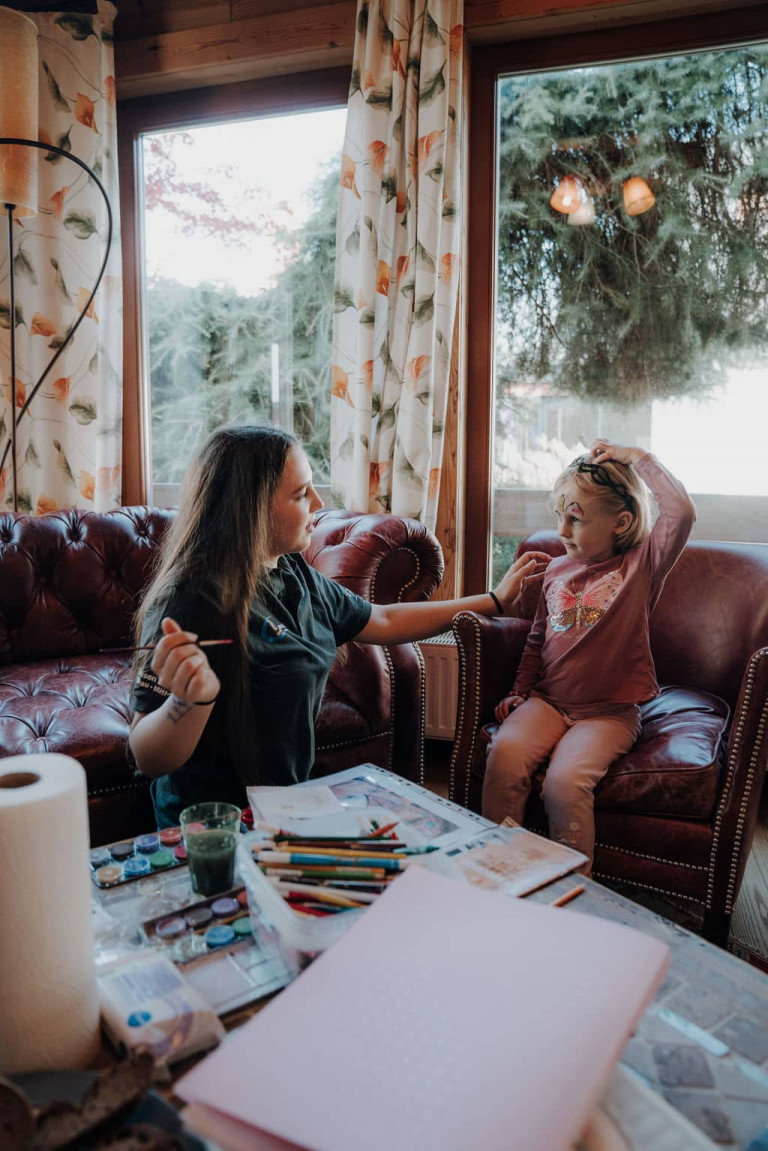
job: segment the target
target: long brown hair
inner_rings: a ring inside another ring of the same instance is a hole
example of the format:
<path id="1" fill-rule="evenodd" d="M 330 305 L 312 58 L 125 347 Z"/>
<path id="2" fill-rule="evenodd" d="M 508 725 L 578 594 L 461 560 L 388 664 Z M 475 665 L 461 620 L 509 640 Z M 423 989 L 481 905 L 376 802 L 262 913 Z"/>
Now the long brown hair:
<path id="1" fill-rule="evenodd" d="M 136 644 L 140 643 L 147 615 L 154 610 L 162 612 L 174 589 L 188 585 L 210 588 L 227 633 L 214 638 L 233 638 L 237 642 L 228 650 L 227 670 L 223 677 L 217 729 L 225 730 L 235 769 L 243 778 L 256 753 L 247 668 L 249 606 L 260 595 L 269 545 L 270 506 L 290 451 L 299 441 L 289 433 L 263 425 L 218 429 L 207 439 L 187 472 L 181 488 L 179 510 L 163 541 L 156 571 L 143 596 L 135 621 Z M 147 665 L 149 653 L 140 653 L 134 669 L 137 674 Z"/>

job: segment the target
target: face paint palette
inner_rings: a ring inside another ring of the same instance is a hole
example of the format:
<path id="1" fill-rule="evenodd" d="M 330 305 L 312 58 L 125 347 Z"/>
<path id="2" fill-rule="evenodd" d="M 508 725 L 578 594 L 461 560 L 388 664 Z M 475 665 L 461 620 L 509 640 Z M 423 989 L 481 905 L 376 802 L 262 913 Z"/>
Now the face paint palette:
<path id="1" fill-rule="evenodd" d="M 182 842 L 181 828 L 176 827 L 153 832 L 92 849 L 90 853 L 91 876 L 94 883 L 100 889 L 113 887 L 186 865 L 186 850 Z"/>
<path id="2" fill-rule="evenodd" d="M 238 887 L 229 891 L 177 909 L 172 914 L 145 921 L 141 927 L 141 933 L 149 944 L 168 952 L 175 963 L 185 964 L 223 948 L 229 949 L 236 944 L 252 942 L 253 927 L 249 912 L 247 896 L 244 887 Z"/>

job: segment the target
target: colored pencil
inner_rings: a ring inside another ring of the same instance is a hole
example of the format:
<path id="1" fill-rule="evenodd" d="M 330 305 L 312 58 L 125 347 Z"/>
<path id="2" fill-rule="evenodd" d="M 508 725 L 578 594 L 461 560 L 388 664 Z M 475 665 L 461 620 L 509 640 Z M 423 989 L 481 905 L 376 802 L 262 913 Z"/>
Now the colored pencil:
<path id="1" fill-rule="evenodd" d="M 353 869 L 330 867 L 310 867 L 304 868 L 279 865 L 281 866 L 267 866 L 264 874 L 281 877 L 294 878 L 305 877 L 323 879 L 323 878 L 381 880 L 385 875 L 385 870 L 380 868 L 374 869 Z"/>
<path id="2" fill-rule="evenodd" d="M 346 866 L 365 866 L 369 867 L 384 866 L 387 861 L 402 859 L 405 848 L 399 852 L 371 852 L 361 849 L 352 849 L 325 847 L 283 845 L 277 845 L 269 847 L 259 844 L 254 846 L 254 853 L 259 860 L 262 855 L 274 854 L 283 855 L 295 854 L 304 856 L 311 855 L 317 857 L 313 862 L 320 864 L 324 862 L 343 860 Z"/>
<path id="3" fill-rule="evenodd" d="M 99 649 L 99 653 L 106 654 L 125 652 L 150 651 L 156 649 L 157 644 L 147 644 L 147 645 L 116 647 Z M 193 641 L 197 647 L 203 648 L 208 647 L 230 645 L 234 643 L 234 639 L 212 639 L 214 640 Z"/>
<path id="4" fill-rule="evenodd" d="M 561 907 L 568 903 L 572 900 L 576 898 L 586 890 L 585 885 L 578 885 L 551 902 L 550 906 L 557 907 Z"/>
<path id="5" fill-rule="evenodd" d="M 379 897 L 377 893 L 356 892 L 352 895 L 345 895 L 340 892 L 316 886 L 302 884 L 280 879 L 272 879 L 272 883 L 279 891 L 306 896 L 309 902 L 327 902 L 340 906 L 353 907 L 360 904 L 374 902 Z"/>
<path id="6" fill-rule="evenodd" d="M 282 893 L 288 893 L 309 896 L 312 902 L 325 902 L 345 907 L 354 907 L 368 900 L 358 900 L 357 896 L 352 898 L 335 891 L 329 891 L 322 887 L 307 885 L 280 879 L 270 879 L 271 883 Z"/>
<path id="7" fill-rule="evenodd" d="M 259 853 L 257 860 L 259 864 L 272 864 L 276 865 L 291 864 L 297 864 L 303 866 L 323 866 L 327 865 L 344 866 L 349 866 L 350 858 L 354 858 L 359 865 L 367 864 L 369 868 L 382 868 L 387 871 L 400 871 L 408 867 L 413 860 L 394 857 L 381 859 L 373 857 L 342 855 L 278 852 L 265 851 Z"/>

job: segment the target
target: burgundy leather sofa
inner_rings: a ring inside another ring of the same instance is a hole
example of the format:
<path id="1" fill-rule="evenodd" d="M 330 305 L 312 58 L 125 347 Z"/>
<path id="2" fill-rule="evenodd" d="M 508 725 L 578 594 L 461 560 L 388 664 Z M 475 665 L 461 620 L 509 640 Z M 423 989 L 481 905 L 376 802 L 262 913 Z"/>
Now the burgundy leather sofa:
<path id="1" fill-rule="evenodd" d="M 595 878 L 673 897 L 703 915 L 704 936 L 724 945 L 752 840 L 768 754 L 768 545 L 690 542 L 667 580 L 651 619 L 650 640 L 662 694 L 642 707 L 642 733 L 632 750 L 614 763 L 596 790 L 596 825 Z M 472 613 L 460 613 L 453 622 L 459 653 L 459 697 L 456 735 L 451 767 L 451 798 L 479 811 L 487 748 L 494 729 L 493 708 L 510 689 L 536 607 L 540 587 L 530 587 L 516 619 L 485 619 Z M 564 552 L 554 532 L 540 532 L 524 540 L 517 553 L 537 548 L 558 556 Z M 528 825 L 545 831 L 547 820 L 535 785 L 525 816 Z"/>
<path id="2" fill-rule="evenodd" d="M 131 644 L 131 619 L 173 512 L 147 507 L 127 507 L 102 514 L 69 509 L 39 516 L 0 515 L 0 756 L 57 751 L 77 758 L 86 769 L 92 844 L 101 844 L 153 827 L 148 781 L 134 772 L 126 757 L 132 675 L 130 654 L 101 654 L 99 649 Z M 423 775 L 424 667 L 419 647 L 410 644 L 379 648 L 350 644 L 347 662 L 332 669 L 317 726 L 316 774 L 325 774 L 362 762 L 372 762 L 419 781 Z M 426 599 L 437 588 L 443 573 L 442 553 L 434 536 L 419 523 L 394 516 L 321 512 L 308 556 L 314 567 L 376 603 Z"/>

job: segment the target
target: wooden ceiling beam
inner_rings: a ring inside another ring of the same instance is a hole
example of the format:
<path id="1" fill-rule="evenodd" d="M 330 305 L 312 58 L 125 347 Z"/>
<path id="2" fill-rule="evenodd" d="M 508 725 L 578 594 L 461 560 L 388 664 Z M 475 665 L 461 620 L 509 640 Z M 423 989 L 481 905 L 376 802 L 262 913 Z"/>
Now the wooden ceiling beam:
<path id="1" fill-rule="evenodd" d="M 229 18 L 197 27 L 181 27 L 186 6 L 179 0 L 160 0 L 143 26 L 137 11 L 128 8 L 124 34 L 117 21 L 115 50 L 117 90 L 120 99 L 337 66 L 351 66 L 355 28 L 356 0 L 281 0 L 283 11 L 275 11 L 276 0 L 205 0 L 197 15 L 229 12 Z M 643 0 L 465 0 L 466 37 L 475 45 L 690 16 L 729 9 L 728 0 Z M 765 0 L 740 0 L 740 6 L 764 6 Z M 154 29 L 151 35 L 142 34 L 146 26 Z"/>
<path id="2" fill-rule="evenodd" d="M 171 31 L 134 39 L 121 40 L 117 29 L 115 52 L 117 93 L 120 99 L 300 71 L 323 69 L 351 62 L 354 41 L 356 0 L 337 0 L 321 6 L 230 21 L 208 26 Z"/>

